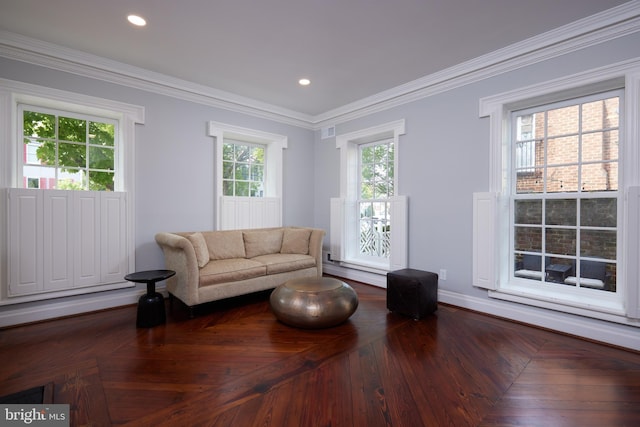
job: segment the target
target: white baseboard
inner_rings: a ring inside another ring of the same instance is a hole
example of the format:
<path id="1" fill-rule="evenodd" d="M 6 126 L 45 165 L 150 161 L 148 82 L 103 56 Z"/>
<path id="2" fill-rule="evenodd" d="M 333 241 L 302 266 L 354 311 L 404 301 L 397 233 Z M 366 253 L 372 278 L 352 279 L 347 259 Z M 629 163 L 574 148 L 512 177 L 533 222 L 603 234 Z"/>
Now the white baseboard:
<path id="1" fill-rule="evenodd" d="M 379 287 L 386 288 L 386 276 L 365 271 L 342 267 L 333 262 L 323 262 L 323 272 L 327 274 L 337 276 Z"/>
<path id="2" fill-rule="evenodd" d="M 147 291 L 143 289 L 132 288 L 115 293 L 102 292 L 81 298 L 52 300 L 46 302 L 46 304 L 18 304 L 11 306 L 5 306 L 0 314 L 0 327 L 6 327 L 52 319 L 134 304 L 137 304 L 138 299 Z M 158 286 L 157 292 L 159 292 L 166 296 L 166 291 L 164 286 Z"/>
<path id="3" fill-rule="evenodd" d="M 637 327 L 629 326 L 542 309 L 521 304 L 508 303 L 500 300 L 479 298 L 445 290 L 439 289 L 438 294 L 438 301 L 444 303 L 471 310 L 575 336 L 582 338 L 633 350 L 640 351 L 640 335 Z M 386 288 L 386 277 L 379 275 L 345 268 L 330 262 L 323 264 L 323 271 L 329 274 L 379 287 Z"/>
<path id="4" fill-rule="evenodd" d="M 440 289 L 438 293 L 439 302 L 441 302 L 468 309 L 564 333 L 587 339 L 630 349 L 640 351 L 640 335 L 637 328 L 593 319 L 536 308 L 521 304 L 511 304 L 496 300 L 486 300 Z"/>

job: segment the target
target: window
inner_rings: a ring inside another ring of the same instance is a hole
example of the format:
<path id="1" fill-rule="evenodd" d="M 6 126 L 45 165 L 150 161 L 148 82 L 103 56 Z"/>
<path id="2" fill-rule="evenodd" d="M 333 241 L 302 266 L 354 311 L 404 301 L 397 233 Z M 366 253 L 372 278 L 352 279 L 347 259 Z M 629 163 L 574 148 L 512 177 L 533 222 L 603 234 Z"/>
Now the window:
<path id="1" fill-rule="evenodd" d="M 7 257 L 0 261 L 0 269 L 9 273 L 0 278 L 0 305 L 19 303 L 131 287 L 122 277 L 135 268 L 135 242 L 133 193 L 134 189 L 133 159 L 135 143 L 135 124 L 144 123 L 144 107 L 8 80 L 0 79 L 0 129 L 13 130 L 0 133 L 0 171 L 0 187 L 6 188 L 7 212 L 0 216 L 0 241 L 6 242 Z"/>
<path id="2" fill-rule="evenodd" d="M 485 98 L 480 101 L 480 116 L 490 119 L 490 176 L 488 192 L 474 194 L 473 285 L 488 289 L 490 297 L 636 326 L 634 319 L 640 318 L 640 292 L 638 260 L 640 256 L 640 227 L 640 151 L 637 121 L 640 116 L 640 61 L 630 61 Z M 524 143 L 530 145 L 531 161 L 520 160 L 520 148 Z"/>
<path id="3" fill-rule="evenodd" d="M 618 149 L 620 93 L 608 93 L 537 107 L 532 110 L 516 111 L 510 115 L 513 130 L 512 151 L 515 155 L 511 193 L 512 207 L 511 230 L 515 277 L 564 286 L 616 292 L 618 233 Z M 518 162 L 518 149 L 524 141 L 535 147 L 534 162 L 526 164 Z M 538 140 L 531 139 L 533 128 L 539 136 Z"/>
<path id="4" fill-rule="evenodd" d="M 535 114 L 523 114 L 517 118 L 517 134 L 515 148 L 515 166 L 521 174 L 526 173 L 533 172 L 535 164 L 536 143 L 535 138 Z"/>
<path id="5" fill-rule="evenodd" d="M 368 144 L 364 144 L 359 147 L 359 167 L 360 171 L 358 209 L 360 213 L 359 240 L 359 254 L 363 256 L 389 258 L 390 254 L 391 230 L 390 199 L 394 194 L 394 144 L 392 139 Z"/>
<path id="6" fill-rule="evenodd" d="M 274 227 L 282 225 L 282 185 L 283 151 L 287 146 L 288 140 L 286 136 L 210 121 L 208 125 L 208 134 L 215 138 L 215 179 L 217 214 L 216 222 L 218 229 L 228 229 Z"/>
<path id="7" fill-rule="evenodd" d="M 394 122 L 342 135 L 336 136 L 336 147 L 340 149 L 341 163 L 340 179 L 341 187 L 341 197 L 331 199 L 331 228 L 330 232 L 331 258 L 342 266 L 382 274 L 390 270 L 405 268 L 407 264 L 408 214 L 408 199 L 397 194 L 397 176 L 395 172 L 398 164 L 397 155 L 399 136 L 404 134 L 404 119 Z"/>
<path id="8" fill-rule="evenodd" d="M 24 156 L 22 164 L 23 184 L 24 188 L 107 191 L 114 191 L 115 161 L 116 138 L 118 134 L 117 121 L 106 118 L 95 117 L 26 105 L 20 105 L 19 110 L 24 148 L 23 152 Z"/>
<path id="9" fill-rule="evenodd" d="M 252 144 L 229 140 L 225 140 L 223 144 L 223 196 L 230 196 L 259 197 L 264 197 L 265 187 L 265 147 L 260 145 Z"/>

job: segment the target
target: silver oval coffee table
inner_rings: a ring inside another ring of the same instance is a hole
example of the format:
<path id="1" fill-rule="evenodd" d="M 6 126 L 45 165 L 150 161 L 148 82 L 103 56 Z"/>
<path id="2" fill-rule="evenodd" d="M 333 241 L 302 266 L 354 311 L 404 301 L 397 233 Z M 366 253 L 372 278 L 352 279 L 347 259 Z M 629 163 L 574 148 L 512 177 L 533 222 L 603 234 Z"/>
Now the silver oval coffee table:
<path id="1" fill-rule="evenodd" d="M 325 328 L 335 326 L 345 321 L 356 311 L 358 304 L 358 298 L 356 292 L 347 284 L 335 278 L 321 277 L 323 278 L 303 278 L 293 279 L 277 287 L 270 296 L 270 305 L 277 319 L 288 325 L 303 328 Z"/>

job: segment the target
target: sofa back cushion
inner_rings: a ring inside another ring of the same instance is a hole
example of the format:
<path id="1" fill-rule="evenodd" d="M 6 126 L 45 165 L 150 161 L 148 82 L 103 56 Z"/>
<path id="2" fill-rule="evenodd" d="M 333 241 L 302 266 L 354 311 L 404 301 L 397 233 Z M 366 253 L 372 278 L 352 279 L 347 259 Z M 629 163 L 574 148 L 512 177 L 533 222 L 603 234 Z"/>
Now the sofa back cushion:
<path id="1" fill-rule="evenodd" d="M 251 258 L 262 255 L 277 253 L 279 253 L 282 245 L 283 235 L 283 229 L 274 229 L 272 230 L 244 231 L 243 233 L 246 257 Z"/>
<path id="2" fill-rule="evenodd" d="M 204 232 L 203 235 L 207 244 L 210 259 L 215 260 L 235 258 L 245 258 L 245 249 L 242 231 L 236 230 L 231 230 L 227 231 L 218 231 Z"/>
<path id="3" fill-rule="evenodd" d="M 309 241 L 311 233 L 311 229 L 299 228 L 286 228 L 284 230 L 282 244 L 280 252 L 284 254 L 300 254 L 305 255 L 309 253 Z"/>
<path id="4" fill-rule="evenodd" d="M 207 244 L 201 232 L 197 232 L 187 236 L 187 238 L 192 244 L 194 248 L 198 265 L 201 268 L 205 266 L 210 260 L 210 255 L 208 249 Z"/>

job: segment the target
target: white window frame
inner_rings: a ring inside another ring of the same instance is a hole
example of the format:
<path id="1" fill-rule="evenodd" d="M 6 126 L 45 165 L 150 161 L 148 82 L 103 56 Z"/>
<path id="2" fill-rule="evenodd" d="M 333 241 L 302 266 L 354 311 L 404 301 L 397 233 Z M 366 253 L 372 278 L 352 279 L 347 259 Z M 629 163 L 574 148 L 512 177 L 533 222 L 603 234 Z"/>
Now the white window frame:
<path id="1" fill-rule="evenodd" d="M 217 229 L 254 228 L 282 225 L 283 169 L 283 151 L 289 145 L 287 136 L 211 121 L 208 124 L 208 135 L 214 138 L 215 146 L 215 181 L 216 218 Z M 222 160 L 224 139 L 253 144 L 258 144 L 266 146 L 265 159 L 265 182 L 264 197 L 247 197 L 223 196 L 223 175 Z"/>
<path id="2" fill-rule="evenodd" d="M 128 255 L 127 264 L 128 271 L 135 271 L 135 231 L 134 227 L 135 209 L 134 155 L 135 151 L 135 124 L 145 124 L 145 111 L 144 107 L 52 88 L 4 79 L 0 79 L 0 189 L 22 188 L 22 152 L 19 148 L 22 143 L 22 135 L 19 135 L 19 121 L 18 105 L 23 104 L 108 118 L 118 121 L 119 145 L 115 158 L 116 166 L 119 174 L 114 183 L 116 191 L 126 192 L 126 210 L 125 214 L 126 228 L 125 249 Z M 89 293 L 126 287 L 131 287 L 131 283 L 125 281 L 123 276 L 120 282 L 86 288 L 53 292 L 25 297 L 16 297 L 7 302 L 8 292 L 8 278 L 4 274 L 0 279 L 0 305 Z M 7 229 L 9 219 L 5 208 L 0 213 L 0 242 L 8 242 Z M 9 271 L 6 264 L 8 250 L 7 243 L 1 245 L 0 270 L 4 272 Z"/>
<path id="3" fill-rule="evenodd" d="M 39 105 L 33 105 L 25 103 L 19 103 L 18 108 L 19 122 L 19 133 L 24 136 L 24 130 L 22 120 L 25 111 L 31 111 L 40 113 L 53 115 L 57 117 L 71 117 L 75 119 L 104 123 L 108 123 L 114 125 L 114 171 L 114 191 L 120 191 L 123 183 L 121 171 L 117 167 L 123 164 L 120 148 L 122 142 L 120 141 L 121 135 L 119 128 L 121 121 L 115 118 L 113 112 L 105 111 L 105 115 L 89 115 L 76 108 L 73 111 L 50 108 L 44 108 Z M 44 166 L 54 173 L 57 188 L 63 168 L 58 164 Z M 24 179 L 24 167 L 29 165 L 21 160 L 18 165 L 18 172 Z M 90 167 L 86 164 L 78 169 L 85 172 L 89 172 Z M 84 145 L 85 149 L 92 145 L 88 139 L 79 145 Z M 56 145 L 60 142 L 56 136 L 55 141 Z M 82 190 L 89 191 L 88 187 Z M 86 187 L 90 184 L 87 180 Z"/>
<path id="4" fill-rule="evenodd" d="M 480 99 L 480 117 L 490 117 L 490 176 L 488 192 L 474 195 L 473 285 L 488 289 L 490 297 L 621 323 L 639 325 L 631 319 L 640 318 L 640 284 L 638 280 L 640 255 L 638 240 L 640 236 L 639 219 L 640 147 L 640 60 L 634 60 Z M 606 292 L 594 290 L 578 297 L 573 293 L 551 295 L 544 290 L 535 291 L 530 288 L 518 286 L 518 280 L 512 280 L 509 229 L 511 215 L 509 189 L 512 157 L 508 145 L 511 141 L 510 112 L 530 107 L 607 91 L 616 89 L 623 89 L 620 110 L 624 111 L 619 133 L 620 146 L 619 153 L 619 218 L 618 225 L 622 238 L 619 244 L 617 293 L 610 297 L 605 297 Z"/>
<path id="5" fill-rule="evenodd" d="M 340 197 L 331 199 L 331 243 L 331 256 L 333 261 L 339 262 L 341 266 L 381 274 L 406 267 L 408 260 L 408 200 L 406 196 L 401 196 L 398 179 L 400 146 L 399 137 L 405 133 L 405 121 L 403 119 L 365 129 L 336 136 L 336 146 L 340 151 Z M 359 253 L 359 211 L 357 202 L 359 198 L 359 145 L 388 139 L 392 139 L 394 144 L 394 191 L 396 195 L 390 199 L 391 205 L 391 256 L 387 258 L 362 257 Z"/>

